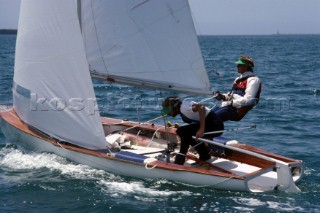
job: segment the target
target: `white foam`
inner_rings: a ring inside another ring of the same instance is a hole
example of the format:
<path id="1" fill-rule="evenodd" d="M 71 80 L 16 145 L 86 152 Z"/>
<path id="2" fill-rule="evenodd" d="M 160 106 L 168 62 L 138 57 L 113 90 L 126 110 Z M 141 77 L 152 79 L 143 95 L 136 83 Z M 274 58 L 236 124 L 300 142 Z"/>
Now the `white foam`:
<path id="1" fill-rule="evenodd" d="M 254 208 L 242 207 L 233 207 L 233 208 L 238 210 L 242 212 L 253 212 L 256 210 Z"/>
<path id="2" fill-rule="evenodd" d="M 273 209 L 279 211 L 287 211 L 291 212 L 298 211 L 303 211 L 304 209 L 298 206 L 294 203 L 294 199 L 292 200 L 291 200 L 293 204 L 289 203 L 291 202 L 284 203 L 267 201 L 266 202 L 258 200 L 259 199 L 253 198 L 237 198 L 233 199 L 235 202 L 246 206 L 238 207 L 234 207 L 235 209 L 249 212 L 258 207 L 265 206 L 270 209 Z M 249 207 L 254 207 L 253 209 Z"/>
<path id="3" fill-rule="evenodd" d="M 277 210 L 278 211 L 279 211 L 295 212 L 296 211 L 303 212 L 304 209 L 298 206 L 291 206 L 291 204 L 287 202 L 288 203 L 283 203 L 267 201 L 268 207 L 268 208 Z"/>
<path id="4" fill-rule="evenodd" d="M 317 171 L 315 169 L 306 167 L 304 171 L 305 176 L 306 175 L 310 175 L 315 172 Z M 319 172 L 318 174 L 314 174 L 317 176 L 319 176 L 320 174 Z"/>
<path id="5" fill-rule="evenodd" d="M 47 169 L 54 172 L 59 172 L 63 175 L 76 179 L 91 180 L 95 181 L 100 187 L 101 191 L 113 197 L 126 196 L 131 193 L 137 200 L 146 201 L 150 201 L 154 199 L 165 198 L 171 196 L 179 197 L 180 196 L 188 196 L 192 195 L 192 192 L 186 191 L 173 191 L 165 189 L 165 191 L 157 188 L 163 184 L 168 184 L 172 183 L 160 180 L 154 182 L 155 186 L 145 186 L 143 182 L 135 181 L 127 183 L 121 177 L 83 165 L 77 165 L 60 156 L 48 153 L 24 153 L 23 151 L 12 148 L 4 148 L 0 150 L 0 166 L 8 168 L 12 170 L 32 170 Z M 25 181 L 25 180 L 11 178 L 8 182 Z M 52 188 L 45 188 L 48 190 L 55 190 Z M 25 178 L 31 178 L 26 176 Z"/>
<path id="6" fill-rule="evenodd" d="M 24 154 L 22 151 L 14 149 L 2 149 L 1 152 L 1 156 L 0 165 L 2 165 L 12 169 L 20 170 L 27 169 L 37 169 L 46 167 L 50 167 L 52 168 L 56 167 L 56 164 L 61 164 L 63 159 L 55 155 L 51 154 Z M 48 163 L 50 162 L 51 164 Z"/>
<path id="7" fill-rule="evenodd" d="M 235 200 L 238 203 L 245 204 L 249 206 L 255 206 L 253 207 L 261 206 L 265 205 L 265 203 L 257 199 L 253 198 L 239 198 Z"/>
<path id="8" fill-rule="evenodd" d="M 153 197 L 166 197 L 174 195 L 184 195 L 188 196 L 192 194 L 191 192 L 187 191 L 170 191 L 166 190 L 162 191 L 158 189 L 154 189 L 149 187 L 145 187 L 143 183 L 141 182 L 132 182 L 128 183 L 124 182 L 113 182 L 102 180 L 99 183 L 106 193 L 110 194 L 112 196 L 116 197 L 124 195 L 133 194 L 134 194 Z M 140 201 L 142 197 L 139 197 Z"/>
<path id="9" fill-rule="evenodd" d="M 68 161 L 64 158 L 54 154 L 44 153 L 25 153 L 20 150 L 15 149 L 11 148 L 4 148 L 0 150 L 0 165 L 9 168 L 13 170 L 36 170 L 45 168 L 51 171 L 57 171 L 64 175 L 70 176 L 70 177 L 78 179 L 93 179 L 98 180 L 102 177 L 107 177 L 111 175 L 105 171 L 94 169 L 90 167 L 83 165 L 77 165 L 72 163 Z"/>

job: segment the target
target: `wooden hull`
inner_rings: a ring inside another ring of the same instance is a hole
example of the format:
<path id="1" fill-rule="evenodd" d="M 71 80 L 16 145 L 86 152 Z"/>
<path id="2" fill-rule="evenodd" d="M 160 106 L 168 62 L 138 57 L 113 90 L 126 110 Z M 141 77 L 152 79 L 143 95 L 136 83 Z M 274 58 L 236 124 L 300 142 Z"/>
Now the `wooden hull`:
<path id="1" fill-rule="evenodd" d="M 80 147 L 51 138 L 24 123 L 19 119 L 13 109 L 1 111 L 1 128 L 8 140 L 16 144 L 31 150 L 41 152 L 50 152 L 67 158 L 77 163 L 84 164 L 99 169 L 118 174 L 139 178 L 146 178 L 157 179 L 162 178 L 190 185 L 207 187 L 224 190 L 241 191 L 252 191 L 257 192 L 270 191 L 276 189 L 279 185 L 277 178 L 276 163 L 270 161 L 231 150 L 226 149 L 226 153 L 229 153 L 229 157 L 220 157 L 216 156 L 212 164 L 207 163 L 200 166 L 196 166 L 190 165 L 191 159 L 183 166 L 173 164 L 159 158 L 162 148 L 149 146 L 153 143 L 147 133 L 143 136 L 135 135 L 128 133 L 128 137 L 134 140 L 137 145 L 145 148 L 141 154 L 139 150 L 123 150 L 119 153 L 111 152 L 107 150 L 91 150 Z M 134 127 L 137 123 L 125 122 L 115 119 L 103 118 L 102 122 L 105 129 L 106 133 L 123 129 L 123 128 Z M 270 153 L 266 154 L 285 161 L 294 168 L 293 181 L 297 181 L 301 178 L 303 171 L 303 166 L 302 162 Z M 167 132 L 173 137 L 176 135 L 174 129 L 165 130 L 158 126 L 150 125 L 133 128 L 151 132 L 157 129 L 160 134 Z M 237 147 L 248 148 L 249 146 L 238 144 Z M 256 149 L 256 151 L 262 153 L 262 150 Z M 144 146 L 148 143 L 148 147 Z"/>

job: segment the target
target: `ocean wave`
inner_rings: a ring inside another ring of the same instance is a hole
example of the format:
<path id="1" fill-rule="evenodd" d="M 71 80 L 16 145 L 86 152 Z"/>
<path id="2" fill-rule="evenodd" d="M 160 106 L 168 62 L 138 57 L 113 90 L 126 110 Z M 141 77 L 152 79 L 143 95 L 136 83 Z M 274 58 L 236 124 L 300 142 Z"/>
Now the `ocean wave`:
<path id="1" fill-rule="evenodd" d="M 163 197 L 176 196 L 180 195 L 185 196 L 189 196 L 193 193 L 188 191 L 182 190 L 184 191 L 166 190 L 162 190 L 155 187 L 146 186 L 143 182 L 136 181 L 128 182 L 110 182 L 105 180 L 101 180 L 100 179 L 99 184 L 104 192 L 113 197 L 126 196 L 130 194 L 134 195 L 138 200 L 144 200 L 145 202 L 146 195 L 148 198 Z"/>
<path id="2" fill-rule="evenodd" d="M 9 169 L 13 171 L 32 171 L 37 170 L 46 169 L 50 172 L 58 172 L 62 175 L 70 178 L 86 180 L 99 180 L 99 179 L 112 176 L 112 175 L 104 171 L 95 169 L 85 165 L 79 165 L 72 163 L 66 159 L 57 155 L 48 153 L 26 153 L 21 150 L 10 147 L 5 147 L 0 150 L 0 166 Z"/>

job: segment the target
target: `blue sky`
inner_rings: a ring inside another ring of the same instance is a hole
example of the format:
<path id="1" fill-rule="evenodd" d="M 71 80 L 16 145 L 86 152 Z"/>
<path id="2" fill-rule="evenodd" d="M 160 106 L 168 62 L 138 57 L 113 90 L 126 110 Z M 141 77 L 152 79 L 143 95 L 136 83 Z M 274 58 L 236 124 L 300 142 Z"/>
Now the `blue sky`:
<path id="1" fill-rule="evenodd" d="M 320 0 L 189 0 L 191 8 L 199 34 L 226 35 L 239 35 L 272 34 L 276 32 L 294 34 L 320 34 Z M 18 24 L 19 8 L 20 0 L 0 0 L 0 29 L 16 29 Z"/>

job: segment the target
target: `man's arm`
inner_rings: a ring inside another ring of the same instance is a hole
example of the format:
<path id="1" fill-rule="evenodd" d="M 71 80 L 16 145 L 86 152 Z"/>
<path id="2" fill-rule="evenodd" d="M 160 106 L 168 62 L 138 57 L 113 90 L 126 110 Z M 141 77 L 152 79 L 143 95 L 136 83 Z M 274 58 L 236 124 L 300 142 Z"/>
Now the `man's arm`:
<path id="1" fill-rule="evenodd" d="M 194 104 L 192 107 L 193 112 L 198 112 L 199 114 L 199 121 L 200 125 L 199 129 L 196 134 L 196 137 L 199 138 L 203 136 L 204 134 L 205 128 L 205 124 L 206 110 L 204 105 L 200 104 Z"/>
<path id="2" fill-rule="evenodd" d="M 259 78 L 255 77 L 250 77 L 247 82 L 247 86 L 245 91 L 245 95 L 243 97 L 239 95 L 235 94 L 233 96 L 232 106 L 239 108 L 245 106 L 252 106 L 256 104 L 257 102 L 257 101 L 256 97 L 259 89 L 260 83 L 260 82 Z"/>

